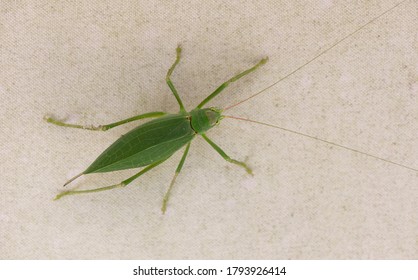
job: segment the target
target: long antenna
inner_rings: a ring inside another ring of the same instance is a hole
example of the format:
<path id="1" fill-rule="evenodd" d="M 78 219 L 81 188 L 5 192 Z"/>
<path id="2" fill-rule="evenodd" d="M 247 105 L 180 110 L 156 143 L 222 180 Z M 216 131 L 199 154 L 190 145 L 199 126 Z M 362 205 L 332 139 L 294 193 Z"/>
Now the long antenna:
<path id="1" fill-rule="evenodd" d="M 320 141 L 329 145 L 338 147 L 347 150 L 370 157 L 395 165 L 408 169 L 413 171 L 418 172 L 418 169 L 407 166 L 396 162 L 367 153 L 356 149 L 345 146 L 340 144 L 323 139 L 303 133 L 293 130 L 278 126 L 262 122 L 249 119 L 245 118 L 237 117 L 233 116 L 223 115 L 223 117 L 233 119 L 246 121 L 258 124 L 275 128 L 288 132 L 302 136 L 319 141 Z"/>
<path id="2" fill-rule="evenodd" d="M 361 26 L 352 32 L 345 36 L 323 51 L 305 63 L 298 67 L 294 70 L 267 87 L 245 99 L 244 99 L 237 103 L 227 107 L 223 109 L 224 111 L 228 110 L 245 102 L 257 96 L 276 85 L 282 81 L 286 79 L 303 68 L 309 64 L 313 62 L 338 45 L 364 28 L 377 20 L 397 7 L 403 3 L 407 1 L 408 0 L 404 0 L 374 18 Z"/>

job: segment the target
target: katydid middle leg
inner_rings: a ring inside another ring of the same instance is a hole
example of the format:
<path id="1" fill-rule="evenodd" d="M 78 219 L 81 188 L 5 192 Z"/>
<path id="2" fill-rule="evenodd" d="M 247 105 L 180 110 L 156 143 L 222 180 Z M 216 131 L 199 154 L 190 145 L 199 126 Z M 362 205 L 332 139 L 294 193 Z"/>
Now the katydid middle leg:
<path id="1" fill-rule="evenodd" d="M 168 201 L 170 196 L 171 190 L 174 184 L 176 179 L 182 168 L 188 153 L 190 146 L 190 141 L 187 145 L 182 157 L 179 163 L 169 187 L 163 199 L 163 202 L 161 210 L 162 210 L 163 214 L 165 213 L 167 206 Z"/>
<path id="2" fill-rule="evenodd" d="M 186 112 L 186 111 L 180 97 L 177 92 L 171 80 L 171 75 L 173 72 L 177 64 L 179 63 L 181 55 L 181 48 L 179 45 L 176 49 L 176 59 L 175 61 L 168 71 L 166 77 L 166 81 L 171 90 L 175 97 L 180 107 L 180 111 L 182 112 Z"/>

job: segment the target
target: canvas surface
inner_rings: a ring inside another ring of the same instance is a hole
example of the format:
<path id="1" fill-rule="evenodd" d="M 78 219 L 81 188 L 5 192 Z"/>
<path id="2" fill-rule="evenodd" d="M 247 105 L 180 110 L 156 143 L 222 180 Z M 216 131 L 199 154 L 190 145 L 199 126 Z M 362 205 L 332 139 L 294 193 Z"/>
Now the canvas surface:
<path id="1" fill-rule="evenodd" d="M 226 118 L 207 135 L 233 158 L 246 161 L 254 170 L 253 178 L 241 168 L 226 162 L 201 138 L 195 140 L 173 190 L 167 213 L 163 216 L 160 210 L 162 199 L 181 157 L 180 152 L 124 189 L 89 195 L 52 200 L 63 188 L 63 183 L 86 168 L 112 142 L 141 122 L 133 123 L 102 133 L 54 126 L 43 121 L 46 114 L 80 124 L 105 124 L 150 111 L 178 112 L 178 106 L 165 82 L 166 72 L 174 61 L 177 43 L 183 46 L 183 58 L 171 77 L 186 106 L 190 110 L 226 80 L 268 55 L 269 62 L 254 73 L 234 83 L 208 105 L 225 108 L 273 84 L 373 18 L 385 12 L 400 1 L 270 1 L 102 1 L 2 1 L 0 5 L 0 126 L 0 259 L 271 259 L 418 259 L 418 173 L 356 153 L 272 128 Z M 416 29 L 418 22 L 416 1 L 406 1 L 302 69 L 248 102 L 229 110 L 225 114 L 254 119 L 315 136 L 416 168 L 418 164 L 418 39 Z M 69 188 L 93 188 L 117 183 L 133 174 L 135 169 L 121 172 L 85 176 L 72 183 Z"/>

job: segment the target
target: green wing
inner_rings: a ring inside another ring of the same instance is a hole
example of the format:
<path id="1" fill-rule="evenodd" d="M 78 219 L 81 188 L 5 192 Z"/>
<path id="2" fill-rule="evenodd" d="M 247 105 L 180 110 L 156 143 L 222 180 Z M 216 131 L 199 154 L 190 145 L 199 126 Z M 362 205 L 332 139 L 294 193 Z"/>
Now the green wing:
<path id="1" fill-rule="evenodd" d="M 168 158 L 183 146 L 192 140 L 195 135 L 194 131 L 191 127 L 189 117 L 183 114 L 165 116 L 151 121 L 141 125 L 124 135 L 115 142 L 102 153 L 82 174 L 114 171 L 139 167 L 146 166 L 157 161 L 163 160 Z"/>

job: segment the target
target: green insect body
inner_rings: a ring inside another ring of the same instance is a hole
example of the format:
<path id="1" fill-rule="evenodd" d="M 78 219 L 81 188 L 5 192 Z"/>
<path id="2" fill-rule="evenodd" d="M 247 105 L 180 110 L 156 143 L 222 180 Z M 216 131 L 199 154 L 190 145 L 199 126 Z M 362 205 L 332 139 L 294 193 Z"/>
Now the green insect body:
<path id="1" fill-rule="evenodd" d="M 181 111 L 177 114 L 169 114 L 165 112 L 151 112 L 110 124 L 95 127 L 64 123 L 48 116 L 45 121 L 61 126 L 94 130 L 104 131 L 129 122 L 147 118 L 156 118 L 137 127 L 121 137 L 110 146 L 83 172 L 68 181 L 64 186 L 68 184 L 80 176 L 93 173 L 101 173 L 134 168 L 145 167 L 140 172 L 116 185 L 87 190 L 73 190 L 65 191 L 57 195 L 55 199 L 70 195 L 103 191 L 125 186 L 143 174 L 165 161 L 182 147 L 187 146 L 179 163 L 172 181 L 163 200 L 162 211 L 165 212 L 170 193 L 176 178 L 181 170 L 189 150 L 190 144 L 196 135 L 200 135 L 227 161 L 243 167 L 251 175 L 251 169 L 243 162 L 231 158 L 218 146 L 206 136 L 205 132 L 218 124 L 223 117 L 221 108 L 201 108 L 208 102 L 216 96 L 231 83 L 248 74 L 267 62 L 267 58 L 263 59 L 257 64 L 251 68 L 235 76 L 221 85 L 192 111 L 187 112 L 170 78 L 172 73 L 180 58 L 181 48 L 177 47 L 177 59 L 167 73 L 166 81 L 179 104 Z"/>
<path id="2" fill-rule="evenodd" d="M 82 174 L 102 172 L 108 172 L 146 166 L 155 162 L 165 160 L 186 144 L 192 140 L 197 132 L 191 126 L 191 122 L 190 115 L 179 114 L 164 116 L 139 126 L 121 137 L 102 153 Z"/>
<path id="3" fill-rule="evenodd" d="M 287 78 L 307 65 L 311 63 L 342 42 L 379 18 L 405 1 L 403 1 L 359 27 L 353 32 L 338 41 L 308 61 L 266 88 L 237 103 L 222 110 L 217 108 L 201 108 L 215 97 L 231 83 L 252 72 L 267 62 L 267 57 L 261 60 L 254 66 L 233 77 L 219 86 L 216 90 L 204 99 L 196 108 L 189 112 L 185 108 L 170 78 L 173 71 L 180 59 L 181 47 L 176 48 L 177 54 L 175 62 L 168 71 L 166 81 L 181 109 L 178 114 L 169 114 L 165 112 L 149 112 L 110 124 L 97 126 L 87 126 L 65 123 L 50 117 L 45 118 L 47 122 L 60 126 L 103 131 L 134 121 L 147 118 L 157 118 L 137 127 L 120 138 L 109 147 L 83 172 L 68 181 L 64 186 L 68 184 L 80 176 L 85 174 L 107 172 L 142 167 L 143 169 L 131 177 L 118 184 L 89 190 L 73 190 L 65 191 L 57 195 L 55 199 L 70 195 L 97 192 L 123 187 L 127 185 L 137 178 L 165 161 L 177 151 L 186 145 L 184 152 L 163 200 L 161 211 L 165 212 L 172 188 L 176 179 L 182 168 L 188 153 L 191 142 L 197 134 L 201 136 L 227 161 L 242 167 L 251 175 L 251 169 L 243 162 L 231 158 L 204 133 L 215 126 L 224 118 L 230 118 L 242 120 L 271 127 L 312 139 L 317 141 L 376 159 L 381 161 L 417 172 L 418 169 L 336 143 L 300 132 L 274 125 L 242 118 L 222 115 L 222 112 L 238 105 L 262 93 Z"/>

